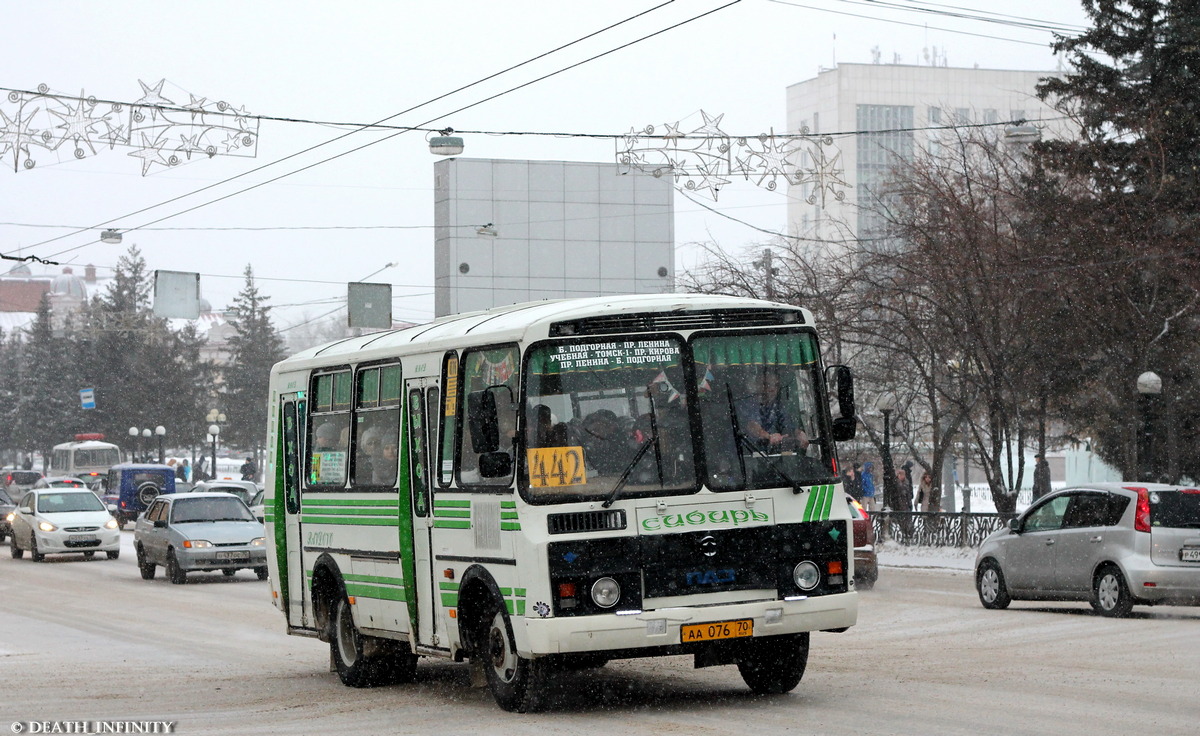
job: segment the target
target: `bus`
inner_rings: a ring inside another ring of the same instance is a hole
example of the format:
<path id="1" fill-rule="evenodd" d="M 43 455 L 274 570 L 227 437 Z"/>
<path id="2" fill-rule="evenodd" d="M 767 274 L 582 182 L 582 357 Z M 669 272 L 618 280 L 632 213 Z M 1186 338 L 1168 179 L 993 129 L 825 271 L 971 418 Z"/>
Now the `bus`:
<path id="1" fill-rule="evenodd" d="M 806 669 L 811 631 L 844 631 L 857 621 L 851 518 L 841 485 L 834 442 L 854 438 L 853 380 L 846 366 L 823 367 L 812 314 L 803 308 L 736 297 L 663 294 L 542 301 L 444 317 L 420 326 L 350 338 L 304 351 L 275 365 L 271 373 L 265 516 L 272 601 L 286 616 L 288 633 L 327 641 L 332 663 L 344 685 L 361 687 L 412 680 L 419 656 L 468 661 L 502 709 L 521 712 L 543 708 L 556 670 L 601 666 L 611 659 L 691 654 L 697 667 L 735 664 L 750 690 L 779 694 L 796 688 Z M 788 413 L 796 431 L 756 438 L 756 387 L 766 373 L 778 379 L 777 408 Z"/>
<path id="2" fill-rule="evenodd" d="M 84 433 L 75 435 L 74 441 L 55 445 L 51 454 L 49 475 L 76 477 L 91 485 L 103 480 L 111 467 L 121 462 L 119 446 L 104 441 L 104 435 L 100 433 Z"/>

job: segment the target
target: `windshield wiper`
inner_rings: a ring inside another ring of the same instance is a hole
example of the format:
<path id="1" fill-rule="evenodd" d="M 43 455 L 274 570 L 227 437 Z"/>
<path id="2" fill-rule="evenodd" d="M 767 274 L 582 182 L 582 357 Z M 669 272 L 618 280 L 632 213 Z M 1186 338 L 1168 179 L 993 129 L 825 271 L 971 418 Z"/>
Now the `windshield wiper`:
<path id="1" fill-rule="evenodd" d="M 656 409 L 653 394 L 648 395 L 650 406 L 650 437 L 641 444 L 630 463 L 625 469 L 607 498 L 602 504 L 602 508 L 608 508 L 615 502 L 620 492 L 627 483 L 632 472 L 652 444 L 655 450 L 655 458 L 660 488 L 664 486 L 662 462 L 656 418 Z"/>
<path id="2" fill-rule="evenodd" d="M 727 381 L 725 384 L 729 409 L 731 428 L 738 444 L 750 450 L 750 452 L 764 459 L 774 471 L 787 481 L 792 488 L 794 493 L 800 493 L 802 489 L 798 483 L 784 471 L 775 458 L 767 454 L 760 448 L 746 435 L 741 430 L 737 418 L 730 385 Z M 740 451 L 738 454 L 742 472 L 743 484 L 748 484 L 749 479 L 746 473 L 744 457 Z"/>

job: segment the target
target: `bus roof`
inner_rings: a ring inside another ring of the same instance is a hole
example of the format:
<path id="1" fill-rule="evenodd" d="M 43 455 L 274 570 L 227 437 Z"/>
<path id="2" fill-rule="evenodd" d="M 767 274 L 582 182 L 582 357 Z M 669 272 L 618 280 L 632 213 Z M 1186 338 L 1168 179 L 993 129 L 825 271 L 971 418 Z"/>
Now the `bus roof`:
<path id="1" fill-rule="evenodd" d="M 408 352 L 405 347 L 418 340 L 430 350 L 436 350 L 443 341 L 450 345 L 492 344 L 520 340 L 527 337 L 528 333 L 545 334 L 552 324 L 565 323 L 604 315 L 615 316 L 647 313 L 708 312 L 731 310 L 767 310 L 797 314 L 794 324 L 812 325 L 812 316 L 808 310 L 792 305 L 740 297 L 697 294 L 640 294 L 534 301 L 503 306 L 480 311 L 450 315 L 414 327 L 353 337 L 307 349 L 276 365 L 276 370 L 302 366 L 293 364 L 326 364 L 340 360 L 369 359 L 374 352 Z M 608 333 L 598 332 L 590 334 L 624 334 L 627 330 L 615 329 Z M 697 327 L 662 327 L 663 332 Z"/>
<path id="2" fill-rule="evenodd" d="M 53 447 L 54 450 L 81 449 L 101 449 L 118 448 L 117 444 L 95 440 L 85 440 L 81 441 L 72 441 L 58 444 Z"/>

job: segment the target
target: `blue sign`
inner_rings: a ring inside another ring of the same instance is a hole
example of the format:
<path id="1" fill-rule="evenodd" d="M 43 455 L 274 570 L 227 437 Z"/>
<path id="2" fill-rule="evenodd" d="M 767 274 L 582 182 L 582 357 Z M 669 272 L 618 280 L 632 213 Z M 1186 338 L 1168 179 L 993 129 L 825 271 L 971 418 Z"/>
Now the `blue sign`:
<path id="1" fill-rule="evenodd" d="M 81 404 L 83 409 L 95 409 L 96 407 L 93 387 L 79 390 Z"/>

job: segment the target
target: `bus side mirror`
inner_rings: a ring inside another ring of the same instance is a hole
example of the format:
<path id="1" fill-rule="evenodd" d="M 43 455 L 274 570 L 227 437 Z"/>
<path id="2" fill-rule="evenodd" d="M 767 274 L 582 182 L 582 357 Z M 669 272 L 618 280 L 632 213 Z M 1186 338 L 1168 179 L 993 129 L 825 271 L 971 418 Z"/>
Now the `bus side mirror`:
<path id="1" fill-rule="evenodd" d="M 485 389 L 480 391 L 472 392 L 467 395 L 467 409 L 472 451 L 477 454 L 495 453 L 499 448 L 499 430 L 496 404 L 494 394 L 489 390 Z"/>
<path id="2" fill-rule="evenodd" d="M 832 436 L 835 441 L 845 441 L 854 439 L 857 427 L 857 421 L 854 394 L 853 377 L 849 367 L 841 365 L 827 367 L 826 374 L 827 385 L 837 400 L 837 409 L 833 421 Z"/>
<path id="3" fill-rule="evenodd" d="M 479 458 L 479 470 L 481 478 L 497 478 L 506 477 L 512 474 L 512 458 L 508 453 L 500 451 L 494 451 L 481 454 Z"/>

